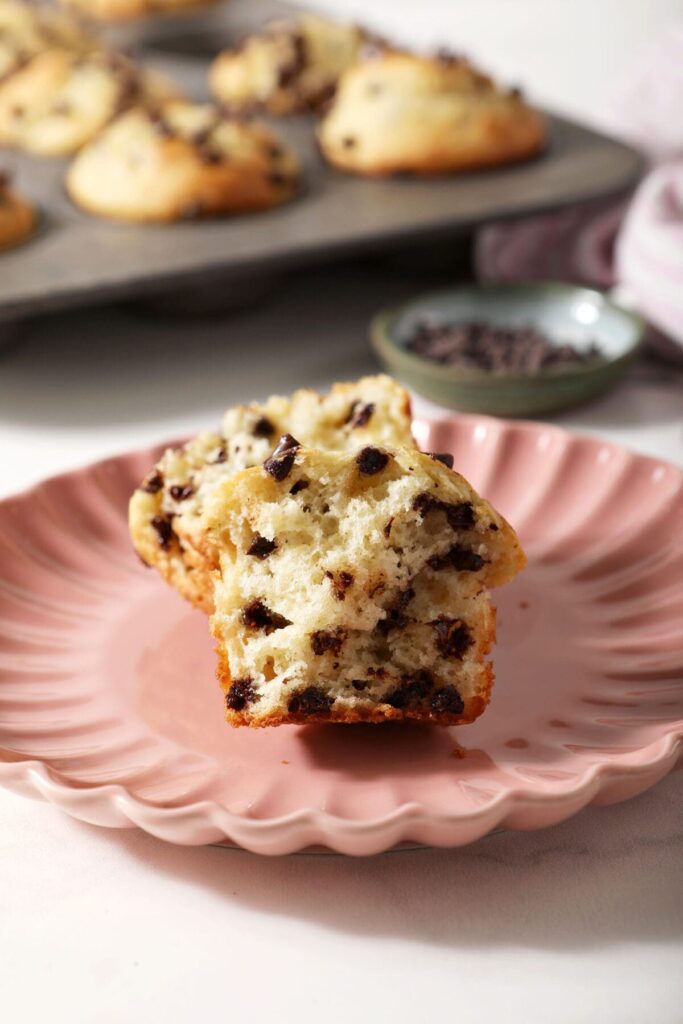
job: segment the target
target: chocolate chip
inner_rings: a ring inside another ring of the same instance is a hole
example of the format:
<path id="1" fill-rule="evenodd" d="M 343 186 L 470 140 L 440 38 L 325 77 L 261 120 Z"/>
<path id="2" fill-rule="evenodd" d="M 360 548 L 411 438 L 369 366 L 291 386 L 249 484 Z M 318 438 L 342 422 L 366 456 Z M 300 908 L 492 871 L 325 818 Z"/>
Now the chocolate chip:
<path id="1" fill-rule="evenodd" d="M 225 155 L 215 148 L 208 146 L 201 147 L 198 147 L 197 152 L 199 157 L 202 162 L 209 165 L 213 165 L 221 163 L 225 159 Z"/>
<path id="2" fill-rule="evenodd" d="M 342 148 L 349 149 L 354 148 L 357 144 L 357 138 L 350 136 L 344 136 L 341 140 L 341 144 Z"/>
<path id="3" fill-rule="evenodd" d="M 172 524 L 172 518 L 167 515 L 156 515 L 151 520 L 151 525 L 158 535 L 159 546 L 164 550 L 168 550 L 175 535 Z"/>
<path id="4" fill-rule="evenodd" d="M 460 63 L 463 61 L 462 56 L 446 48 L 439 48 L 436 53 L 436 59 L 441 63 L 448 66 Z"/>
<path id="5" fill-rule="evenodd" d="M 260 416 L 254 424 L 252 431 L 253 436 L 261 438 L 266 438 L 270 437 L 275 433 L 276 429 L 272 422 L 266 416 Z"/>
<path id="6" fill-rule="evenodd" d="M 329 714 L 331 707 L 334 702 L 334 697 L 318 687 L 310 686 L 297 693 L 293 694 L 288 703 L 288 710 L 292 713 L 297 713 L 305 715 L 324 715 Z"/>
<path id="7" fill-rule="evenodd" d="M 356 462 L 361 473 L 365 475 L 374 475 L 385 468 L 389 460 L 389 455 L 376 447 L 366 446 L 360 450 L 356 456 Z"/>
<path id="8" fill-rule="evenodd" d="M 475 518 L 472 504 L 469 502 L 459 502 L 461 503 L 449 504 L 445 507 L 448 522 L 452 529 L 472 529 L 475 525 Z"/>
<path id="9" fill-rule="evenodd" d="M 226 462 L 227 456 L 227 450 L 225 446 L 221 446 L 218 450 L 212 464 L 221 464 Z"/>
<path id="10" fill-rule="evenodd" d="M 212 131 L 212 127 L 204 127 L 190 136 L 190 141 L 199 147 L 206 146 L 211 136 Z"/>
<path id="11" fill-rule="evenodd" d="M 292 495 L 296 495 L 301 491 L 307 489 L 310 485 L 309 480 L 301 479 L 295 482 L 290 489 L 289 493 Z"/>
<path id="12" fill-rule="evenodd" d="M 498 525 L 494 523 L 490 523 L 489 526 L 489 530 L 494 531 L 498 531 L 499 529 Z"/>
<path id="13" fill-rule="evenodd" d="M 272 454 L 264 463 L 264 468 L 273 478 L 279 482 L 283 481 L 288 475 L 293 465 L 297 449 L 300 447 L 300 443 L 291 434 L 285 434 L 281 438 Z"/>
<path id="14" fill-rule="evenodd" d="M 331 81 L 323 84 L 316 90 L 309 92 L 302 104 L 302 109 L 307 110 L 321 114 L 325 113 L 330 107 L 336 93 L 336 84 Z"/>
<path id="15" fill-rule="evenodd" d="M 159 471 L 155 471 L 144 480 L 139 489 L 145 492 L 153 494 L 159 492 L 163 486 L 165 480 Z"/>
<path id="16" fill-rule="evenodd" d="M 365 690 L 369 684 L 365 681 L 359 680 L 352 680 L 351 684 L 354 689 L 360 692 Z"/>
<path id="17" fill-rule="evenodd" d="M 445 657 L 452 657 L 461 660 L 466 652 L 471 646 L 473 641 L 470 631 L 467 625 L 459 619 L 451 619 L 446 616 L 442 615 L 429 624 L 435 629 L 437 635 L 436 644 L 438 650 Z"/>
<path id="18" fill-rule="evenodd" d="M 300 32 L 292 31 L 289 35 L 289 40 L 291 44 L 293 52 L 291 58 L 281 65 L 278 71 L 278 87 L 285 88 L 291 85 L 305 67 L 307 62 L 306 43 L 304 36 Z"/>
<path id="19" fill-rule="evenodd" d="M 247 550 L 246 554 L 257 558 L 263 560 L 269 556 L 277 547 L 276 539 L 270 540 L 262 536 L 257 536 L 253 541 Z"/>
<path id="20" fill-rule="evenodd" d="M 242 610 L 241 619 L 242 623 L 249 628 L 262 630 L 267 634 L 291 625 L 291 621 L 270 609 L 259 599 L 254 599 Z"/>
<path id="21" fill-rule="evenodd" d="M 390 535 L 392 526 L 393 525 L 394 517 L 391 517 L 385 524 L 383 528 L 383 532 L 384 536 L 388 539 Z"/>
<path id="22" fill-rule="evenodd" d="M 336 627 L 330 630 L 323 630 L 315 631 L 311 636 L 311 645 L 314 653 L 319 656 L 324 654 L 329 651 L 335 655 L 339 654 L 344 643 L 347 637 L 347 630 L 342 627 Z"/>
<path id="23" fill-rule="evenodd" d="M 269 157 L 274 160 L 278 160 L 284 155 L 284 151 L 281 147 L 277 145 L 269 144 L 266 148 L 266 152 Z"/>
<path id="24" fill-rule="evenodd" d="M 433 685 L 433 680 L 428 670 L 418 670 L 415 674 L 402 677 L 401 685 L 391 691 L 383 698 L 384 702 L 397 709 L 401 710 L 419 705 L 428 695 Z"/>
<path id="25" fill-rule="evenodd" d="M 345 422 L 350 425 L 351 429 L 361 428 L 366 426 L 375 411 L 375 403 L 363 403 L 359 401 L 355 401 L 350 408 L 348 416 Z"/>
<path id="26" fill-rule="evenodd" d="M 425 492 L 416 496 L 413 502 L 413 509 L 424 519 L 429 512 L 436 511 L 444 512 L 452 529 L 470 529 L 474 527 L 476 522 L 471 502 L 446 503 Z"/>
<path id="27" fill-rule="evenodd" d="M 290 179 L 286 175 L 279 171 L 273 171 L 266 176 L 269 183 L 276 187 L 282 187 L 290 183 Z"/>
<path id="28" fill-rule="evenodd" d="M 430 706 L 433 711 L 437 713 L 442 713 L 461 714 L 464 709 L 464 703 L 457 689 L 452 686 L 447 686 L 435 693 L 430 702 Z"/>
<path id="29" fill-rule="evenodd" d="M 377 621 L 376 629 L 385 636 L 392 630 L 405 628 L 411 620 L 404 614 L 404 610 L 410 602 L 415 597 L 415 592 L 412 587 L 408 587 L 397 596 L 391 606 L 386 609 L 386 617 Z"/>
<path id="30" fill-rule="evenodd" d="M 242 711 L 247 705 L 260 698 L 254 691 L 251 678 L 246 678 L 235 680 L 226 694 L 225 701 L 227 708 L 236 711 Z"/>
<path id="31" fill-rule="evenodd" d="M 341 601 L 345 600 L 346 592 L 354 581 L 354 576 L 350 572 L 342 570 L 337 574 L 326 572 L 325 574 L 332 582 L 332 591 L 336 600 Z"/>
<path id="32" fill-rule="evenodd" d="M 175 134 L 173 128 L 168 124 L 158 112 L 151 112 L 149 117 L 155 132 L 162 138 L 172 138 Z M 121 105 L 122 109 L 127 106 L 131 96 L 125 96 Z"/>
<path id="33" fill-rule="evenodd" d="M 443 464 L 449 469 L 453 469 L 454 465 L 454 456 L 449 453 L 427 453 L 430 458 Z"/>
<path id="34" fill-rule="evenodd" d="M 454 544 L 445 554 L 432 556 L 427 563 L 431 568 L 438 571 L 448 568 L 452 568 L 458 571 L 476 572 L 487 562 L 484 558 L 469 548 Z"/>
<path id="35" fill-rule="evenodd" d="M 169 492 L 172 498 L 177 501 L 183 501 L 194 495 L 194 487 L 190 484 L 183 485 L 173 485 L 170 487 Z"/>

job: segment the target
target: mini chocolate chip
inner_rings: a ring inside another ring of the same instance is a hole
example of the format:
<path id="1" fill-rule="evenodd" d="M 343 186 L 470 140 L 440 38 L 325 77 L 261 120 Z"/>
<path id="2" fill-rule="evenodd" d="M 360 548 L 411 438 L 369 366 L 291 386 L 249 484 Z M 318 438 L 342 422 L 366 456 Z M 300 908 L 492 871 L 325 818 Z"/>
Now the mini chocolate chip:
<path id="1" fill-rule="evenodd" d="M 471 502 L 446 503 L 426 492 L 424 492 L 416 496 L 413 502 L 413 509 L 424 519 L 429 512 L 436 511 L 441 511 L 445 513 L 449 524 L 452 529 L 469 529 L 475 526 L 475 517 Z"/>
<path id="2" fill-rule="evenodd" d="M 263 630 L 268 634 L 276 630 L 284 628 L 291 625 L 291 621 L 278 613 L 274 612 L 270 609 L 259 599 L 255 599 L 248 604 L 242 611 L 241 618 L 242 623 L 249 628 Z"/>
<path id="3" fill-rule="evenodd" d="M 394 519 L 392 516 L 385 524 L 383 528 L 383 533 L 386 538 L 389 538 Z"/>
<path id="4" fill-rule="evenodd" d="M 223 446 L 218 449 L 216 456 L 213 461 L 213 464 L 221 464 L 226 462 L 227 456 L 227 450 L 225 446 Z"/>
<path id="5" fill-rule="evenodd" d="M 389 455 L 376 447 L 366 446 L 360 450 L 356 456 L 356 462 L 361 473 L 365 475 L 374 475 L 385 468 L 389 460 Z"/>
<path id="6" fill-rule="evenodd" d="M 448 504 L 446 508 L 447 519 L 452 529 L 470 529 L 474 527 L 475 523 L 475 518 L 473 508 L 471 502 L 461 502 L 454 504 Z"/>
<path id="7" fill-rule="evenodd" d="M 293 694 L 288 703 L 288 710 L 293 713 L 298 713 L 306 715 L 324 715 L 329 714 L 331 707 L 334 702 L 334 697 L 324 691 L 320 687 L 310 686 L 297 693 Z"/>
<path id="8" fill-rule="evenodd" d="M 305 67 L 307 62 L 306 41 L 303 35 L 297 31 L 292 31 L 288 37 L 293 50 L 293 54 L 286 62 L 282 64 L 278 70 L 278 87 L 283 88 L 290 86 Z"/>
<path id="9" fill-rule="evenodd" d="M 359 401 L 355 401 L 351 406 L 348 416 L 345 422 L 350 425 L 351 429 L 361 428 L 366 426 L 375 411 L 375 403 L 363 403 Z"/>
<path id="10" fill-rule="evenodd" d="M 494 523 L 490 523 L 489 526 L 489 530 L 494 531 L 498 531 L 499 529 L 498 525 Z"/>
<path id="11" fill-rule="evenodd" d="M 392 630 L 405 628 L 411 620 L 404 614 L 404 610 L 410 602 L 415 597 L 415 592 L 412 587 L 409 587 L 397 596 L 391 606 L 386 609 L 386 617 L 377 621 L 376 628 L 379 632 L 386 636 Z"/>
<path id="12" fill-rule="evenodd" d="M 321 510 L 322 514 L 326 514 L 330 512 L 330 507 L 328 503 L 324 503 L 322 506 Z"/>
<path id="13" fill-rule="evenodd" d="M 363 691 L 367 688 L 368 684 L 366 681 L 358 680 L 352 680 L 351 684 L 354 689 L 358 691 Z"/>
<path id="14" fill-rule="evenodd" d="M 172 525 L 171 517 L 167 515 L 157 515 L 152 518 L 151 525 L 158 535 L 159 546 L 164 550 L 168 550 L 175 535 Z"/>
<path id="15" fill-rule="evenodd" d="M 350 572 L 342 570 L 337 575 L 326 571 L 325 575 L 332 580 L 332 591 L 336 600 L 341 601 L 345 600 L 346 590 L 354 583 L 354 576 Z"/>
<path id="16" fill-rule="evenodd" d="M 203 163 L 211 165 L 220 163 L 226 158 L 225 155 L 215 148 L 207 145 L 207 146 L 198 147 L 198 156 Z"/>
<path id="17" fill-rule="evenodd" d="M 262 536 L 257 536 L 252 542 L 247 550 L 246 554 L 257 558 L 262 561 L 269 556 L 278 546 L 275 539 L 270 540 Z"/>
<path id="18" fill-rule="evenodd" d="M 311 636 L 311 645 L 314 653 L 319 656 L 324 654 L 329 651 L 338 656 L 347 637 L 347 630 L 342 627 L 336 627 L 330 630 L 323 630 L 315 631 Z"/>
<path id="19" fill-rule="evenodd" d="M 165 480 L 159 471 L 155 471 L 144 480 L 139 489 L 145 492 L 153 494 L 159 492 L 163 486 Z"/>
<path id="20" fill-rule="evenodd" d="M 225 700 L 226 706 L 230 709 L 236 711 L 242 711 L 247 705 L 259 699 L 253 688 L 252 681 L 248 676 L 246 678 L 235 680 L 230 687 L 226 695 Z"/>
<path id="21" fill-rule="evenodd" d="M 449 453 L 427 453 L 430 458 L 443 464 L 449 469 L 453 469 L 454 465 L 454 456 Z"/>
<path id="22" fill-rule="evenodd" d="M 158 135 L 162 138 L 172 138 L 175 133 L 173 129 L 158 113 L 154 115 L 150 115 L 150 119 L 157 135 Z M 126 104 L 128 99 L 126 98 Z"/>
<path id="23" fill-rule="evenodd" d="M 430 702 L 430 706 L 433 711 L 439 713 L 444 713 L 461 714 L 464 709 L 464 703 L 457 689 L 452 686 L 447 686 L 435 693 Z"/>
<path id="24" fill-rule="evenodd" d="M 285 434 L 281 438 L 272 454 L 264 463 L 264 468 L 273 478 L 279 482 L 283 481 L 288 475 L 293 465 L 297 449 L 300 447 L 300 443 L 291 434 Z"/>
<path id="25" fill-rule="evenodd" d="M 467 650 L 472 646 L 473 640 L 471 633 L 467 625 L 459 619 L 451 619 L 446 616 L 442 615 L 430 623 L 435 630 L 437 635 L 436 643 L 438 651 L 445 657 L 452 657 L 461 660 Z"/>
<path id="26" fill-rule="evenodd" d="M 470 549 L 459 545 L 454 545 L 445 554 L 432 556 L 427 563 L 431 568 L 438 571 L 449 567 L 458 571 L 469 572 L 476 572 L 487 562 L 483 557 Z"/>
<path id="27" fill-rule="evenodd" d="M 384 702 L 397 709 L 404 709 L 418 705 L 427 697 L 433 685 L 433 680 L 428 670 L 419 670 L 412 675 L 404 676 L 400 685 L 383 697 Z"/>
<path id="28" fill-rule="evenodd" d="M 276 429 L 272 422 L 266 416 L 261 416 L 255 423 L 252 429 L 253 436 L 261 438 L 266 438 L 270 437 L 275 433 Z"/>
<path id="29" fill-rule="evenodd" d="M 169 490 L 169 492 L 172 498 L 177 501 L 182 501 L 187 499 L 194 494 L 194 490 L 193 486 L 189 484 L 183 485 L 172 485 Z"/>
<path id="30" fill-rule="evenodd" d="M 296 495 L 301 491 L 307 489 L 310 485 L 309 481 L 304 479 L 300 479 L 294 483 L 290 489 L 289 493 L 292 495 Z"/>

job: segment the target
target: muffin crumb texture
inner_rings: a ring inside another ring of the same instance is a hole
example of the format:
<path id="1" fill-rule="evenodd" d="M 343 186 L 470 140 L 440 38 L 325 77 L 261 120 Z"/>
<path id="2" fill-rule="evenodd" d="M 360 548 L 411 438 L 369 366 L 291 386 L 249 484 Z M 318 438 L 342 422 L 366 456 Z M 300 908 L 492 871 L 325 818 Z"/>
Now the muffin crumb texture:
<path id="1" fill-rule="evenodd" d="M 216 487 L 202 516 L 202 526 L 218 555 L 212 628 L 216 640 L 227 719 L 233 725 L 265 726 L 312 722 L 377 722 L 406 719 L 450 725 L 472 722 L 487 707 L 494 675 L 487 657 L 495 637 L 495 612 L 487 589 L 511 580 L 525 561 L 514 531 L 463 479 L 438 460 L 405 447 L 368 446 L 356 452 L 332 452 L 291 445 L 284 450 L 293 457 L 286 476 L 280 479 L 261 465 L 247 469 Z"/>

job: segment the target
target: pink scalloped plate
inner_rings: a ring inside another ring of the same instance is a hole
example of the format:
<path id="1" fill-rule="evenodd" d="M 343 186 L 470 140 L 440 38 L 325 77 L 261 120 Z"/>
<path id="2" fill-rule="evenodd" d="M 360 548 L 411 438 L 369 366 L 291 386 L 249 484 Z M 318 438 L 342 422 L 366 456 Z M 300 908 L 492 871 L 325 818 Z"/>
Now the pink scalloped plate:
<path id="1" fill-rule="evenodd" d="M 416 426 L 423 449 L 454 452 L 456 465 L 519 529 L 530 565 L 514 584 L 498 592 L 499 638 L 495 654 L 497 680 L 491 705 L 481 719 L 470 727 L 314 726 L 252 731 L 225 726 L 207 621 L 135 560 L 126 530 L 128 496 L 158 454 L 155 449 L 128 454 L 50 480 L 0 504 L 0 782 L 20 793 L 43 796 L 79 819 L 110 827 L 137 826 L 176 844 L 228 842 L 263 854 L 283 854 L 316 846 L 362 856 L 410 843 L 444 846 L 464 845 L 499 827 L 530 830 L 560 822 L 590 803 L 617 802 L 645 790 L 674 767 L 683 745 L 683 471 L 547 425 L 462 416 Z"/>

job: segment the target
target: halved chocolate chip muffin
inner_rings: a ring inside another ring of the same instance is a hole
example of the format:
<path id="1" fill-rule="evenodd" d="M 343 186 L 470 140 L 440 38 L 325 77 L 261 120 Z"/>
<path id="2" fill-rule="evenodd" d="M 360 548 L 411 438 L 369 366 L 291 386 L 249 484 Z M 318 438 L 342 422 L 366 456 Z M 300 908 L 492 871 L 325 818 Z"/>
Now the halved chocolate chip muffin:
<path id="1" fill-rule="evenodd" d="M 167 450 L 133 495 L 128 515 L 132 540 L 142 560 L 156 568 L 184 597 L 209 613 L 213 607 L 212 569 L 218 565 L 217 551 L 202 529 L 201 516 L 207 501 L 217 486 L 244 468 L 261 465 L 271 454 L 282 434 L 290 432 L 310 446 L 338 450 L 355 450 L 369 444 L 412 446 L 410 402 L 407 392 L 389 377 L 380 375 L 334 386 L 325 397 L 311 390 L 298 390 L 291 398 L 275 396 L 262 403 L 238 406 L 225 412 L 220 433 L 204 433 L 181 447 Z"/>
<path id="2" fill-rule="evenodd" d="M 486 589 L 510 581 L 526 562 L 513 528 L 460 476 L 437 459 L 408 448 L 369 444 L 354 452 L 325 452 L 304 447 L 287 434 L 263 466 L 247 469 L 213 490 L 202 524 L 219 556 L 212 627 L 219 657 L 218 675 L 225 692 L 227 721 L 234 725 L 267 726 L 287 723 L 413 720 L 449 725 L 473 722 L 488 704 L 494 674 L 487 656 L 495 637 L 495 612 Z"/>

